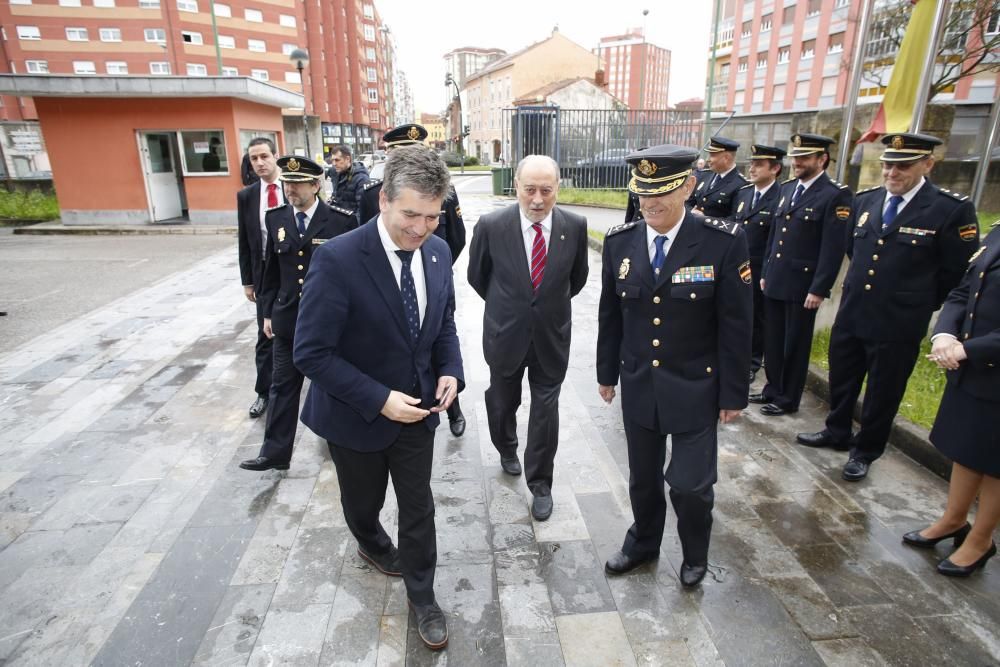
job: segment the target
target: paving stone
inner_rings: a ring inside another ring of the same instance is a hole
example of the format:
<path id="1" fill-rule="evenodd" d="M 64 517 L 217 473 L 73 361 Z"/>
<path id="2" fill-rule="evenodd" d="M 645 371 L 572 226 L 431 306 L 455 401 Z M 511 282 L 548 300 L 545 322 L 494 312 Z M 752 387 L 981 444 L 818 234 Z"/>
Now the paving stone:
<path id="1" fill-rule="evenodd" d="M 340 579 L 325 637 L 319 664 L 323 665 L 349 667 L 356 665 L 375 665 L 378 657 L 383 608 L 387 587 L 386 577 L 377 573 L 365 575 L 344 575 Z"/>
<path id="2" fill-rule="evenodd" d="M 506 664 L 510 667 L 561 667 L 565 664 L 563 659 L 562 649 L 557 632 L 523 637 L 505 637 Z"/>
<path id="3" fill-rule="evenodd" d="M 588 540 L 539 544 L 541 574 L 550 592 L 553 610 L 556 615 L 593 613 L 615 610 L 615 605 L 604 574 L 604 563 L 598 559 L 592 544 Z"/>
<path id="4" fill-rule="evenodd" d="M 308 604 L 328 604 L 334 602 L 343 559 L 349 543 L 353 543 L 353 538 L 346 530 L 338 528 L 317 528 L 299 531 L 284 566 L 274 594 L 274 604 L 284 608 L 296 609 Z"/>
<path id="5" fill-rule="evenodd" d="M 0 661 L 6 661 L 16 650 L 19 644 L 41 624 L 58 615 L 54 605 L 62 588 L 84 569 L 80 566 L 30 568 L 0 594 Z"/>
<path id="6" fill-rule="evenodd" d="M 754 505 L 757 512 L 764 521 L 769 530 L 786 546 L 795 547 L 802 545 L 810 545 L 832 543 L 833 539 L 821 527 L 814 516 L 797 504 L 792 502 L 761 502 Z"/>
<path id="7" fill-rule="evenodd" d="M 193 665 L 213 665 L 246 664 L 259 634 L 274 591 L 274 584 L 261 584 L 259 585 L 232 586 L 227 590 L 192 661 Z"/>
<path id="8" fill-rule="evenodd" d="M 30 568 L 69 565 L 86 565 L 105 547 L 122 525 L 108 523 L 78 526 L 65 530 L 41 531 L 24 533 L 0 553 L 0 592 L 21 576 Z"/>
<path id="9" fill-rule="evenodd" d="M 324 632 L 331 612 L 331 604 L 310 604 L 299 610 L 290 610 L 272 607 L 268 612 L 247 664 L 251 666 L 291 665 L 298 667 L 318 665 L 323 645 Z"/>
<path id="10" fill-rule="evenodd" d="M 540 584 L 498 586 L 499 597 L 503 621 L 503 633 L 506 638 L 530 636 L 555 632 L 556 626 L 547 587 Z"/>
<path id="11" fill-rule="evenodd" d="M 847 639 L 836 639 L 814 642 L 814 647 L 828 667 L 882 667 L 887 664 L 878 653 L 864 643 L 862 639 L 854 638 Z"/>
<path id="12" fill-rule="evenodd" d="M 892 603 L 891 599 L 868 574 L 858 562 L 853 560 L 837 545 L 798 546 L 795 550 L 799 561 L 805 569 L 837 607 Z"/>
<path id="13" fill-rule="evenodd" d="M 634 639 L 632 645 L 637 664 L 649 667 L 693 667 L 697 664 L 691 655 L 686 640 L 669 640 L 657 642 L 635 643 Z"/>
<path id="14" fill-rule="evenodd" d="M 794 621 L 811 640 L 833 639 L 853 636 L 857 634 L 823 591 L 812 579 L 804 576 L 772 577 L 767 579 L 769 587 L 781 602 Z"/>
<path id="15" fill-rule="evenodd" d="M 941 635 L 931 636 L 910 618 L 898 610 L 895 606 L 882 604 L 849 607 L 843 610 L 849 621 L 858 631 L 868 646 L 876 650 L 889 665 L 915 665 L 950 664 L 956 660 L 954 647 L 942 641 Z M 971 648 L 966 646 L 963 653 Z M 976 664 L 971 662 L 964 664 Z"/>
<path id="16" fill-rule="evenodd" d="M 619 616 L 611 611 L 603 613 L 586 613 L 558 616 L 556 621 L 564 656 L 567 664 L 582 667 L 631 667 L 637 665 Z"/>
<path id="17" fill-rule="evenodd" d="M 621 618 L 624 629 L 632 645 L 662 642 L 681 638 L 682 634 L 675 615 L 686 612 L 686 605 L 673 605 L 668 602 L 657 582 L 656 575 L 651 572 L 635 571 L 624 576 L 609 576 L 607 580 Z"/>
<path id="18" fill-rule="evenodd" d="M 380 628 L 378 647 L 378 654 L 376 662 L 376 667 L 397 667 L 405 664 L 408 620 L 405 614 L 383 616 Z"/>

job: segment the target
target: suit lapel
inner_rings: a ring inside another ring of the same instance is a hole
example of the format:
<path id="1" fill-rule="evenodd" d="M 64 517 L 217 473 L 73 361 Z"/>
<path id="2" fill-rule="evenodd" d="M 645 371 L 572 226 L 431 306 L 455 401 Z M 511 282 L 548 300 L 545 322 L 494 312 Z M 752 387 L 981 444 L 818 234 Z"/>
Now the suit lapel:
<path id="1" fill-rule="evenodd" d="M 643 233 L 636 238 L 634 246 L 630 255 L 630 261 L 634 269 L 638 270 L 640 277 L 644 283 L 652 289 L 655 285 L 654 276 L 649 255 L 649 248 L 647 232 L 648 225 L 643 220 Z"/>
<path id="2" fill-rule="evenodd" d="M 510 209 L 510 214 L 504 222 L 504 234 L 510 255 L 515 263 L 519 268 L 515 270 L 515 274 L 522 277 L 518 279 L 522 287 L 522 291 L 527 290 L 528 293 L 533 293 L 530 270 L 524 244 L 524 238 L 521 228 L 520 212 L 518 206 L 514 205 Z"/>
<path id="3" fill-rule="evenodd" d="M 545 273 L 560 271 L 566 255 L 566 249 L 565 234 L 567 226 L 565 219 L 558 207 L 554 207 L 552 213 L 552 220 L 547 251 L 547 255 Z M 544 275 L 540 289 L 544 289 L 546 284 Z"/>
<path id="4" fill-rule="evenodd" d="M 810 203 L 822 186 L 825 180 L 829 180 L 824 171 L 810 186 L 792 206 L 789 200 L 788 212 L 799 209 L 805 205 Z M 794 195 L 794 188 L 798 186 L 798 182 L 795 182 L 792 191 Z"/>
<path id="5" fill-rule="evenodd" d="M 427 323 L 440 319 L 441 313 L 446 304 L 444 303 L 445 297 L 443 293 L 442 284 L 447 275 L 444 270 L 446 262 L 435 251 L 428 249 L 426 242 L 420 249 L 424 277 L 426 297 L 425 312 L 421 325 L 421 329 L 418 344 L 422 342 L 429 328 Z M 449 263 L 446 270 L 451 271 L 451 267 Z"/>
<path id="6" fill-rule="evenodd" d="M 328 210 L 321 201 L 315 212 L 313 217 L 309 222 L 307 226 L 306 233 L 301 239 L 302 246 L 308 244 L 311 240 L 320 230 L 324 229 L 328 221 Z"/>
<path id="7" fill-rule="evenodd" d="M 658 288 L 676 272 L 685 265 L 693 255 L 700 241 L 700 227 L 702 219 L 689 213 L 685 217 L 677 234 L 676 239 L 672 242 L 660 275 L 655 285 Z"/>
<path id="8" fill-rule="evenodd" d="M 405 340 L 412 341 L 410 331 L 405 319 L 400 289 L 384 251 L 376 223 L 372 225 L 366 225 L 362 227 L 362 233 L 366 235 L 361 250 L 370 257 L 364 262 L 364 266 L 385 302 Z"/>
<path id="9" fill-rule="evenodd" d="M 872 202 L 866 210 L 862 214 L 867 214 L 867 218 L 866 223 L 872 232 L 878 236 L 882 236 L 882 211 L 885 199 L 885 189 L 879 189 L 879 196 L 873 198 Z"/>

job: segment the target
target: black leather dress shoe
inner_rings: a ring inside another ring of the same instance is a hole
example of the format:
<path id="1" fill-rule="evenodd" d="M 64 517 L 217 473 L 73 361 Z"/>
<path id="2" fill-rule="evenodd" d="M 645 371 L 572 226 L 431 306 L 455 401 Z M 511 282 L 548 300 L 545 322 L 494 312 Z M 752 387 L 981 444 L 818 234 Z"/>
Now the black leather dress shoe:
<path id="1" fill-rule="evenodd" d="M 280 463 L 262 456 L 255 458 L 242 461 L 239 465 L 240 468 L 253 471 L 264 471 L 272 469 L 279 470 L 289 470 L 289 463 Z"/>
<path id="2" fill-rule="evenodd" d="M 756 377 L 757 371 L 755 370 L 750 370 L 749 373 L 749 383 L 753 383 Z"/>
<path id="3" fill-rule="evenodd" d="M 835 440 L 828 431 L 824 430 L 816 433 L 799 433 L 796 437 L 796 442 L 809 447 L 820 448 L 830 448 L 839 451 L 846 451 L 850 449 L 849 442 Z"/>
<path id="4" fill-rule="evenodd" d="M 443 612 L 436 602 L 425 605 L 416 605 L 411 601 L 407 602 L 415 614 L 418 633 L 421 639 L 430 650 L 440 650 L 448 644 L 448 632 L 446 620 Z"/>
<path id="5" fill-rule="evenodd" d="M 961 566 L 955 565 L 948 557 L 938 564 L 937 571 L 942 575 L 954 577 L 968 577 L 978 569 L 985 567 L 986 562 L 997 553 L 997 548 L 995 543 L 991 543 L 990 547 L 983 556 L 973 563 L 967 566 Z"/>
<path id="6" fill-rule="evenodd" d="M 748 397 L 748 402 L 752 404 L 765 404 L 769 402 L 764 396 L 763 392 L 750 393 Z"/>
<path id="7" fill-rule="evenodd" d="M 651 561 L 656 560 L 656 557 L 632 557 L 619 550 L 607 560 L 605 567 L 606 572 L 610 574 L 619 575 L 627 573 L 644 564 Z"/>
<path id="8" fill-rule="evenodd" d="M 773 403 L 767 403 L 760 408 L 760 413 L 769 416 L 779 416 L 787 414 L 793 411 L 786 410 Z"/>
<path id="9" fill-rule="evenodd" d="M 863 480 L 867 475 L 871 464 L 859 459 L 850 459 L 844 467 L 842 473 L 843 480 L 855 482 Z"/>
<path id="10" fill-rule="evenodd" d="M 683 561 L 680 571 L 680 580 L 683 586 L 689 588 L 697 586 L 705 578 L 707 571 L 707 564 L 697 565 L 690 565 Z"/>
<path id="11" fill-rule="evenodd" d="M 934 538 L 923 537 L 920 530 L 912 531 L 904 534 L 902 538 L 903 542 L 909 545 L 921 548 L 932 548 L 942 541 L 952 538 L 954 538 L 954 545 L 956 549 L 961 546 L 965 539 L 972 527 L 967 521 L 964 526 L 950 533 Z"/>
<path id="12" fill-rule="evenodd" d="M 531 508 L 532 516 L 539 521 L 545 521 L 551 516 L 553 509 L 553 501 L 551 495 L 534 495 Z"/>
<path id="13" fill-rule="evenodd" d="M 455 418 L 450 420 L 449 425 L 451 433 L 456 437 L 460 437 L 464 434 L 466 427 L 466 420 L 463 414 L 460 412 Z"/>
<path id="14" fill-rule="evenodd" d="M 258 395 L 257 399 L 254 402 L 249 409 L 249 416 L 252 418 L 258 418 L 264 415 L 266 412 L 269 401 L 268 395 Z"/>
<path id="15" fill-rule="evenodd" d="M 516 454 L 509 457 L 501 456 L 501 466 L 504 472 L 513 476 L 518 476 L 522 474 L 522 469 L 521 464 Z"/>
<path id="16" fill-rule="evenodd" d="M 401 568 L 397 547 L 391 546 L 389 551 L 383 554 L 376 555 L 367 553 L 359 546 L 357 550 L 358 555 L 373 566 L 377 570 L 385 575 L 393 577 L 402 577 Z"/>

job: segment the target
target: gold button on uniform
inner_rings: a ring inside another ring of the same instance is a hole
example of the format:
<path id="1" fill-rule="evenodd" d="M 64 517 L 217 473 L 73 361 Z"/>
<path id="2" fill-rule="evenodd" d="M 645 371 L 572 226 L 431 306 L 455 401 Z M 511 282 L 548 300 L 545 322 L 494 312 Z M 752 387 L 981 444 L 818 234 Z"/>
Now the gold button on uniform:
<path id="1" fill-rule="evenodd" d="M 970 335 L 969 333 L 965 333 L 963 336 L 963 339 L 967 339 L 971 336 Z"/>
<path id="2" fill-rule="evenodd" d="M 777 253 L 776 256 L 778 258 L 780 258 L 781 257 L 781 253 Z"/>
<path id="3" fill-rule="evenodd" d="M 979 274 L 979 278 L 982 279 L 984 277 L 985 273 L 986 272 L 982 272 Z"/>
<path id="4" fill-rule="evenodd" d="M 626 297 L 626 293 L 624 290 L 621 294 L 621 295 L 623 298 Z"/>
<path id="5" fill-rule="evenodd" d="M 653 299 L 653 303 L 655 304 L 659 304 L 660 302 L 660 297 L 658 296 L 654 296 Z"/>
<path id="6" fill-rule="evenodd" d="M 300 285 L 304 283 L 304 279 L 301 278 L 297 280 Z"/>
<path id="7" fill-rule="evenodd" d="M 779 246 L 783 246 L 783 240 L 779 240 Z"/>
<path id="8" fill-rule="evenodd" d="M 661 322 L 660 318 L 656 317 L 658 318 L 654 318 L 653 321 L 652 321 L 655 326 L 659 326 L 661 323 Z"/>
<path id="9" fill-rule="evenodd" d="M 870 276 L 874 276 L 875 274 L 874 270 L 870 269 L 868 271 L 868 275 Z"/>
<path id="10" fill-rule="evenodd" d="M 655 367 L 659 367 L 660 364 L 659 360 L 653 360 L 652 362 L 652 366 Z"/>
<path id="11" fill-rule="evenodd" d="M 969 318 L 972 319 L 974 319 L 974 313 L 970 312 L 969 314 Z"/>
<path id="12" fill-rule="evenodd" d="M 303 265 L 298 265 L 298 270 L 301 271 L 304 269 Z"/>
<path id="13" fill-rule="evenodd" d="M 298 256 L 304 256 L 304 251 L 300 250 L 299 252 L 298 250 Z"/>
<path id="14" fill-rule="evenodd" d="M 690 295 L 689 295 L 692 300 L 695 300 L 697 297 L 696 293 L 691 292 Z"/>
<path id="15" fill-rule="evenodd" d="M 879 239 L 877 242 L 877 245 L 881 246 L 884 245 L 884 241 L 883 239 Z"/>
<path id="16" fill-rule="evenodd" d="M 917 244 L 917 241 L 915 239 L 911 241 L 912 246 Z"/>
<path id="17" fill-rule="evenodd" d="M 879 256 L 878 254 L 874 254 L 872 257 L 873 261 L 877 261 L 879 260 Z"/>
<path id="18" fill-rule="evenodd" d="M 710 374 L 712 373 L 712 367 L 706 367 L 706 372 Z"/>
<path id="19" fill-rule="evenodd" d="M 782 232 L 786 232 L 787 231 L 787 227 L 782 227 Z"/>
<path id="20" fill-rule="evenodd" d="M 867 284 L 863 287 L 866 291 L 870 291 L 872 288 L 873 287 L 869 284 Z"/>
<path id="21" fill-rule="evenodd" d="M 654 339 L 651 344 L 655 347 L 659 347 L 660 346 L 660 342 L 658 339 Z"/>

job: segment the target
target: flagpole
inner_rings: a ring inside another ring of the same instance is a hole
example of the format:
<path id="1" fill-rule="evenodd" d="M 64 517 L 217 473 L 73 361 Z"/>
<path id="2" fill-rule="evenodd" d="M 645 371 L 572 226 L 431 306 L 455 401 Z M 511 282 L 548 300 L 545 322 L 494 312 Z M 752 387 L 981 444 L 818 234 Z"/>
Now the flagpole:
<path id="1" fill-rule="evenodd" d="M 930 41 L 924 63 L 910 127 L 910 131 L 915 133 L 920 132 L 925 117 L 934 76 L 938 49 L 944 24 L 944 18 L 949 4 L 948 0 L 938 0 L 936 11 L 930 34 Z M 925 2 L 930 0 L 920 0 Z"/>
<path id="2" fill-rule="evenodd" d="M 985 187 L 993 149 L 997 145 L 998 135 L 1000 131 L 1000 101 L 995 100 L 992 106 L 992 110 L 987 128 L 987 140 L 980 158 L 972 189 L 972 202 L 978 210 Z"/>
<path id="3" fill-rule="evenodd" d="M 855 39 L 851 78 L 845 101 L 839 150 L 839 158 L 837 172 L 837 180 L 842 183 L 846 182 L 846 174 L 849 163 L 848 154 L 851 144 L 855 114 L 863 68 L 863 55 L 867 37 L 869 23 L 874 0 L 862 0 L 858 28 L 855 34 Z"/>

